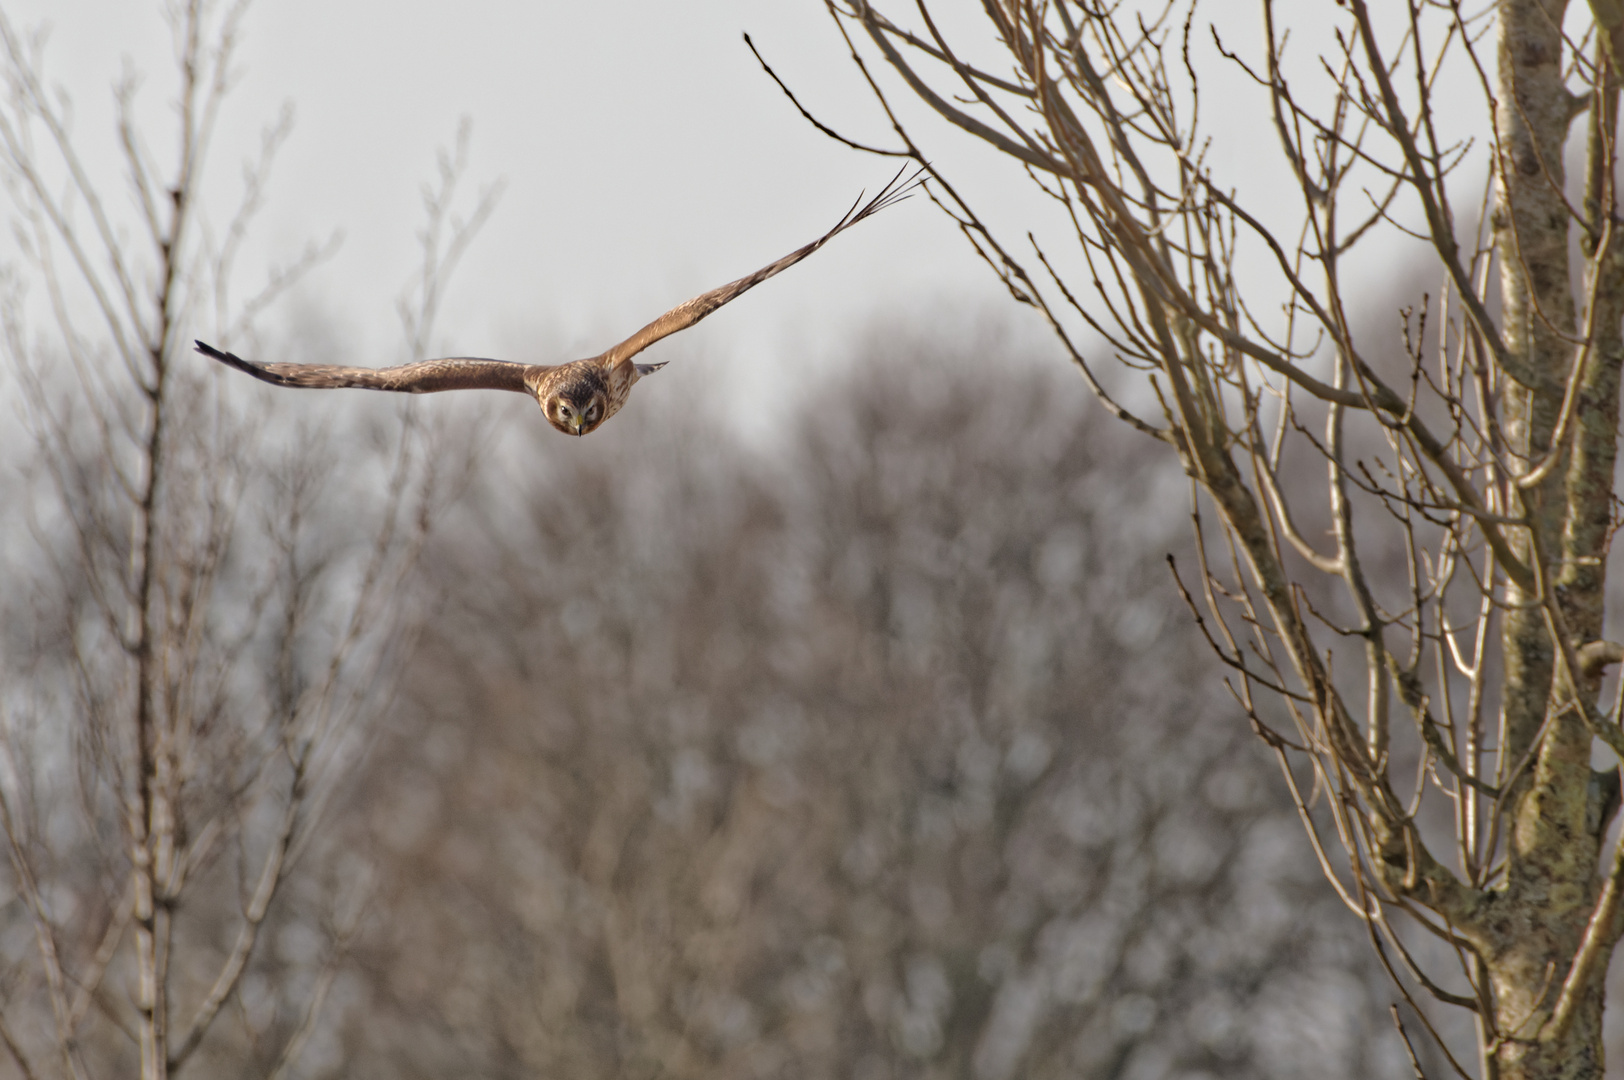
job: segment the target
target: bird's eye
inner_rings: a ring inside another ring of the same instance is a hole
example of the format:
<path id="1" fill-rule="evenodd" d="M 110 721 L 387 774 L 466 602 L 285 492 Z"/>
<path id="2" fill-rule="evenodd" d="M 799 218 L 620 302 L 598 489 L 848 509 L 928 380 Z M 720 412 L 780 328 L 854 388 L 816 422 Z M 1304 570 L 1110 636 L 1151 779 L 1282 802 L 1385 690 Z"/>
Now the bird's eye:
<path id="1" fill-rule="evenodd" d="M 595 405 L 586 413 L 586 420 L 589 422 L 595 421 L 599 413 L 599 409 L 597 405 Z"/>

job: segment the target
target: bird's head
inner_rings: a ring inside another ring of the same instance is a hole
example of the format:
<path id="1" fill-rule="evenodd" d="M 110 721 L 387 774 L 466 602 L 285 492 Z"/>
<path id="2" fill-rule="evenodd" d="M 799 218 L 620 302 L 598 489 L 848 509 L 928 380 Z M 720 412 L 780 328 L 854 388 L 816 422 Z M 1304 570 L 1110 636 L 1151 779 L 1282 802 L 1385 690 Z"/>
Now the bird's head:
<path id="1" fill-rule="evenodd" d="M 570 435 L 584 435 L 595 429 L 608 415 L 608 402 L 606 388 L 588 385 L 570 385 L 561 388 L 541 401 L 542 408 L 548 420 L 557 430 Z"/>

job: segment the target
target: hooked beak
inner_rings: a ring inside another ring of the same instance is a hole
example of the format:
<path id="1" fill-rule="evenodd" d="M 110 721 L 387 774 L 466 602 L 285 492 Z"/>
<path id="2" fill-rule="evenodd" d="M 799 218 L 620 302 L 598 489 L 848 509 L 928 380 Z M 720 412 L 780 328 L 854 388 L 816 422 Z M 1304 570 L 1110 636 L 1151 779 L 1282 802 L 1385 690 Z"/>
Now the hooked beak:
<path id="1" fill-rule="evenodd" d="M 583 417 L 578 413 L 571 416 L 569 422 L 574 435 L 579 436 L 583 435 Z"/>

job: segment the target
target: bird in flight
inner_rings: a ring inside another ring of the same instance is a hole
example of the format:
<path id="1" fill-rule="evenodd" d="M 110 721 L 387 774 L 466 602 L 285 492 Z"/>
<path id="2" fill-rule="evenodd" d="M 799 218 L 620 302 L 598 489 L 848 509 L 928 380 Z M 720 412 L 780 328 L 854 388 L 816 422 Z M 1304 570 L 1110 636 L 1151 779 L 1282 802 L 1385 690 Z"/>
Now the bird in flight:
<path id="1" fill-rule="evenodd" d="M 904 180 L 901 171 L 872 199 L 863 204 L 861 197 L 825 235 L 749 275 L 685 301 L 598 356 L 559 365 L 525 364 L 492 359 L 459 357 L 432 359 L 384 369 L 293 363 L 254 363 L 196 340 L 197 351 L 262 380 L 279 386 L 313 388 L 362 388 L 418 394 L 467 389 L 511 390 L 535 397 L 551 425 L 568 435 L 585 435 L 603 424 L 623 406 L 634 383 L 666 365 L 633 363 L 633 358 L 660 339 L 688 328 L 733 299 L 812 254 L 839 233 L 913 193 L 922 184 L 919 171 Z"/>

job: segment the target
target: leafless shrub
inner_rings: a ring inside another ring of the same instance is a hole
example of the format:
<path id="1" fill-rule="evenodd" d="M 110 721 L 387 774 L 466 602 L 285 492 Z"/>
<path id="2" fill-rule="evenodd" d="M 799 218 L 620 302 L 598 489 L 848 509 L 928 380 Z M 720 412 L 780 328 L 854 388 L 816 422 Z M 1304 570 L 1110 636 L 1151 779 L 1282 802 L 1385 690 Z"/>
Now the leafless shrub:
<path id="1" fill-rule="evenodd" d="M 288 121 L 269 127 L 235 213 L 217 230 L 205 206 L 205 172 L 246 4 L 219 9 L 197 0 L 169 11 L 178 77 L 172 166 L 159 166 L 140 126 L 134 77 L 119 86 L 119 132 L 135 213 L 128 219 L 75 146 L 67 102 L 48 86 L 40 45 L 0 18 L 0 170 L 14 215 L 21 275 L 10 278 L 0 323 L 24 429 L 8 509 L 21 523 L 5 549 L 0 707 L 0 818 L 10 899 L 0 911 L 0 1035 L 13 1070 L 24 1076 L 167 1075 L 195 1061 L 205 1071 L 287 1074 L 304 1048 L 365 902 L 366 875 L 351 871 L 326 889 L 289 890 L 290 876 L 324 821 L 322 812 L 366 741 L 369 720 L 385 706 L 417 615 L 409 573 L 460 455 L 400 410 L 385 439 L 340 446 L 307 421 L 273 438 L 190 350 L 195 321 L 212 315 L 219 338 L 252 333 L 254 317 L 330 249 L 315 245 L 243 303 L 230 299 L 234 264 Z M 451 167 L 432 196 L 419 314 L 408 335 L 426 339 L 444 269 L 467 235 L 445 225 L 458 170 Z M 275 950 L 264 939 L 283 925 Z"/>

